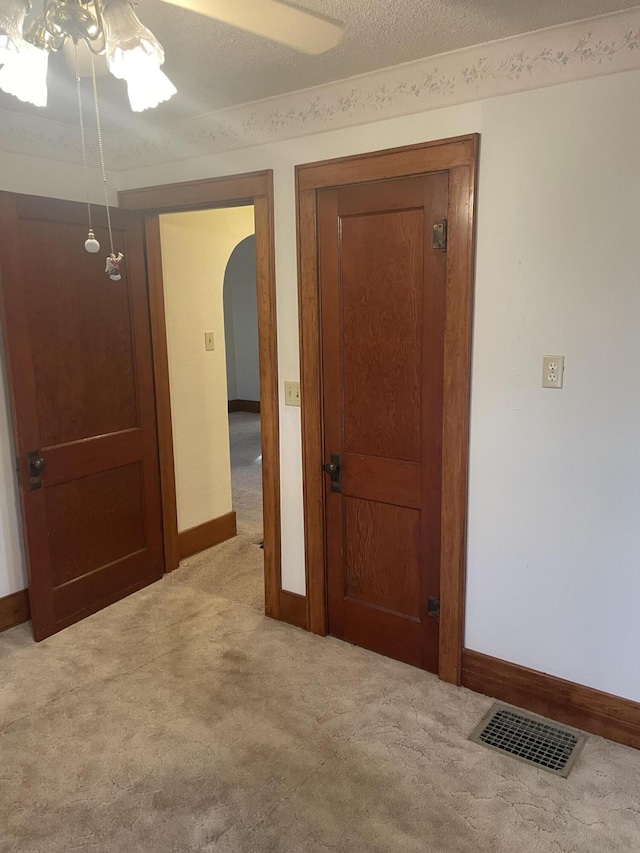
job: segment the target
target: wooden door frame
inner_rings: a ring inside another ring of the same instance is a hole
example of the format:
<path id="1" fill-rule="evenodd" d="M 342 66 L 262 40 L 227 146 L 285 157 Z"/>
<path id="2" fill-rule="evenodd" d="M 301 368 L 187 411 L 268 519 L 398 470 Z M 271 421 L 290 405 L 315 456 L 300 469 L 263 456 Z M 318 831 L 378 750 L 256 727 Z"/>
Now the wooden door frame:
<path id="1" fill-rule="evenodd" d="M 281 618 L 281 564 L 279 422 L 273 191 L 273 172 L 268 170 L 243 174 L 121 191 L 118 195 L 119 207 L 146 212 L 147 255 L 158 427 L 166 570 L 173 571 L 179 564 L 176 494 L 167 344 L 159 220 L 159 214 L 253 205 L 255 219 L 261 421 L 265 578 L 265 613 L 274 618 Z"/>
<path id="2" fill-rule="evenodd" d="M 465 594 L 469 424 L 476 183 L 479 134 L 296 166 L 296 175 L 303 468 L 303 490 L 305 529 L 305 564 L 309 630 L 325 636 L 328 629 L 327 611 L 324 501 L 322 371 L 317 216 L 318 191 L 322 189 L 442 171 L 449 172 L 449 200 L 443 400 L 441 581 L 439 675 L 440 679 L 461 685 Z"/>

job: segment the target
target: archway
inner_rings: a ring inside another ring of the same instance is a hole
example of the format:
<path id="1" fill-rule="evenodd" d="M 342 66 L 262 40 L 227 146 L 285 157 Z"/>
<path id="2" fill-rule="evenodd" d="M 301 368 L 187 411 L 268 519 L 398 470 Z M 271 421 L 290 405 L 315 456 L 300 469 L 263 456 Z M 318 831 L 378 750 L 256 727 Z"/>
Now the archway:
<path id="1" fill-rule="evenodd" d="M 258 320 L 256 278 L 255 235 L 250 235 L 238 243 L 231 254 L 225 270 L 223 291 L 231 470 L 233 504 L 237 519 L 238 532 L 253 542 L 262 542 L 263 534 L 262 499 L 262 473 L 258 336 Z"/>

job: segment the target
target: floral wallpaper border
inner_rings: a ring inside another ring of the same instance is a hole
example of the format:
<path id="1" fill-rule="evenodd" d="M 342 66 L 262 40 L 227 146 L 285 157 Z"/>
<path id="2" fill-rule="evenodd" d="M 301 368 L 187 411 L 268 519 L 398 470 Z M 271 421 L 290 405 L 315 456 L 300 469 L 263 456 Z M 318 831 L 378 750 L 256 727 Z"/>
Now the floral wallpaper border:
<path id="1" fill-rule="evenodd" d="M 401 65 L 320 87 L 220 111 L 169 126 L 145 127 L 138 133 L 117 137 L 106 135 L 107 166 L 114 171 L 179 160 L 407 115 L 467 102 L 627 70 L 640 69 L 640 7 L 594 19 L 550 28 Z M 80 157 L 76 129 L 47 120 L 3 112 L 0 116 L 0 148 L 77 163 Z"/>

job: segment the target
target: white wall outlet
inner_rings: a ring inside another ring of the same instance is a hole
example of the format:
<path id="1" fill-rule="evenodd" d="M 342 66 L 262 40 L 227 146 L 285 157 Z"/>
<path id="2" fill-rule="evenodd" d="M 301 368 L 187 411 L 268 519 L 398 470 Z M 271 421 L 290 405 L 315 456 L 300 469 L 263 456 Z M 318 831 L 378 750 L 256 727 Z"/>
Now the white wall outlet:
<path id="1" fill-rule="evenodd" d="M 205 340 L 205 351 L 212 351 L 215 349 L 214 340 L 214 332 L 204 332 Z"/>
<path id="2" fill-rule="evenodd" d="M 300 406 L 300 383 L 296 381 L 284 381 L 285 397 L 285 405 L 292 406 Z"/>
<path id="3" fill-rule="evenodd" d="M 542 388 L 556 388 L 561 389 L 563 386 L 564 362 L 564 356 L 560 355 L 544 355 L 543 360 Z"/>

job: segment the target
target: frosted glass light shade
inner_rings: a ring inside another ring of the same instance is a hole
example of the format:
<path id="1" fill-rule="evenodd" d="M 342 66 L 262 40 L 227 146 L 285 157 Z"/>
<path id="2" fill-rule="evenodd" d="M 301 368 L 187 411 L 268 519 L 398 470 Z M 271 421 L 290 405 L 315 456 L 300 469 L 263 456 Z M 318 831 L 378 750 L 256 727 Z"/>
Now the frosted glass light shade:
<path id="1" fill-rule="evenodd" d="M 140 21 L 135 13 L 131 0 L 109 0 L 104 7 L 103 20 L 105 35 L 105 50 L 109 69 L 116 78 L 128 80 L 134 75 L 151 66 L 159 67 L 164 61 L 164 51 L 155 37 Z"/>
<path id="2" fill-rule="evenodd" d="M 15 96 L 20 100 L 41 107 L 46 107 L 48 98 L 47 85 L 47 76 L 49 53 L 36 47 L 24 40 L 18 52 L 8 54 L 5 62 L 0 71 L 0 89 L 8 94 Z"/>
<path id="3" fill-rule="evenodd" d="M 132 110 L 138 112 L 151 108 L 155 108 L 158 104 L 171 98 L 177 92 L 176 88 L 157 65 L 155 68 L 145 69 L 145 73 L 140 73 L 127 78 L 128 94 Z"/>
<path id="4" fill-rule="evenodd" d="M 24 20 L 29 7 L 26 0 L 0 0 L 0 64 L 4 64 L 12 54 L 19 50 L 22 44 L 23 28 Z"/>
<path id="5" fill-rule="evenodd" d="M 155 37 L 139 20 L 130 0 L 110 0 L 106 3 L 103 15 L 105 38 L 105 51 L 109 69 L 116 78 L 126 80 L 130 103 L 133 111 L 141 111 L 154 107 L 173 96 L 177 90 L 160 68 L 164 61 L 164 50 Z"/>

